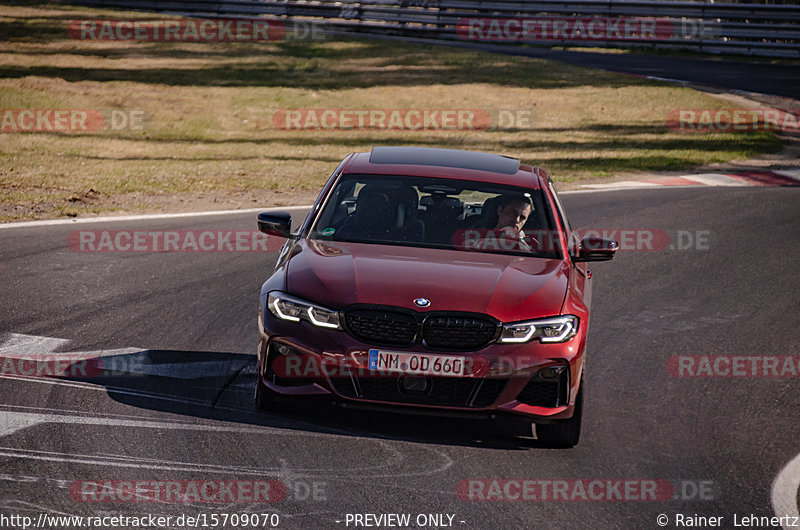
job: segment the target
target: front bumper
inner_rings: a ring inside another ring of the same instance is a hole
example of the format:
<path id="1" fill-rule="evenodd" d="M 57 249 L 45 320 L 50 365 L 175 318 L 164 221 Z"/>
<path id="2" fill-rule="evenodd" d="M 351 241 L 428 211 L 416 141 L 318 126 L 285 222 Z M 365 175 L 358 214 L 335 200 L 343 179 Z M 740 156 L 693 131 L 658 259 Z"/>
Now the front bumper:
<path id="1" fill-rule="evenodd" d="M 566 343 L 554 344 L 529 343 L 521 344 L 494 344 L 474 352 L 453 352 L 446 355 L 459 355 L 468 360 L 469 369 L 462 377 L 420 376 L 378 373 L 367 367 L 368 350 L 377 346 L 361 342 L 345 332 L 318 328 L 305 322 L 298 323 L 281 321 L 268 314 L 265 319 L 259 318 L 260 340 L 258 355 L 258 384 L 275 398 L 325 397 L 331 400 L 356 406 L 376 406 L 456 416 L 469 415 L 489 416 L 499 414 L 521 417 L 540 423 L 572 417 L 583 365 L 584 330 Z M 428 354 L 443 354 L 415 345 L 401 351 Z M 558 377 L 545 377 L 542 368 L 563 367 Z M 301 363 L 292 363 L 295 358 L 302 359 Z"/>

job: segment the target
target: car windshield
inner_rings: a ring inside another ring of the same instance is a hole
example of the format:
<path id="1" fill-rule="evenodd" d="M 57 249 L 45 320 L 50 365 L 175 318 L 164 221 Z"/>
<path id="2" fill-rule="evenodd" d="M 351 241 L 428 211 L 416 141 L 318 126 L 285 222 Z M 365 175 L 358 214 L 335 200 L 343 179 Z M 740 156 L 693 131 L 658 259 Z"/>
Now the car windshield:
<path id="1" fill-rule="evenodd" d="M 313 225 L 309 237 L 319 240 L 408 246 L 557 258 L 561 256 L 552 216 L 541 190 L 499 185 L 491 183 L 425 177 L 360 175 L 343 175 L 338 181 Z"/>

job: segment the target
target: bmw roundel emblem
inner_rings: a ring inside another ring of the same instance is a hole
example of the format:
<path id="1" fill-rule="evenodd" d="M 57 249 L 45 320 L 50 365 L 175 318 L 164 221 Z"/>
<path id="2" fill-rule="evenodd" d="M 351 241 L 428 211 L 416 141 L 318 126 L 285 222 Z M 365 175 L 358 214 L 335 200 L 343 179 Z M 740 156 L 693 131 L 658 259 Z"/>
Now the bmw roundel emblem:
<path id="1" fill-rule="evenodd" d="M 429 299 L 425 298 L 418 298 L 414 300 L 414 304 L 420 307 L 426 307 L 430 306 L 431 302 Z"/>

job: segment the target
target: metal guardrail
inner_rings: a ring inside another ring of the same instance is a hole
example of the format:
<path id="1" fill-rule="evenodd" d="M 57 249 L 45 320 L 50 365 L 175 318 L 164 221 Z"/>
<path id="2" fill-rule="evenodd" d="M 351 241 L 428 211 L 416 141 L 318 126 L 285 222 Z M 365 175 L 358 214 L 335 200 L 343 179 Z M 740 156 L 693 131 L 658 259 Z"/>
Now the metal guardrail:
<path id="1" fill-rule="evenodd" d="M 199 17 L 244 17 L 267 16 L 319 23 L 339 33 L 381 34 L 441 40 L 471 40 L 498 43 L 558 46 L 644 47 L 682 49 L 715 53 L 729 53 L 770 56 L 800 57 L 800 5 L 737 4 L 688 1 L 632 0 L 566 0 L 513 2 L 474 0 L 375 0 L 359 2 L 346 2 L 323 0 L 225 0 L 216 2 L 179 0 L 157 1 L 117 0 L 75 0 L 70 2 L 85 6 L 130 9 Z M 645 32 L 631 33 L 629 37 L 609 29 L 604 36 L 596 28 L 621 24 L 623 28 L 627 20 L 634 26 L 644 24 Z M 518 32 L 523 22 L 532 30 L 527 33 Z M 655 27 L 655 33 L 647 34 L 647 27 Z M 595 31 L 587 27 L 593 19 Z M 560 32 L 552 25 L 557 21 L 560 25 Z"/>

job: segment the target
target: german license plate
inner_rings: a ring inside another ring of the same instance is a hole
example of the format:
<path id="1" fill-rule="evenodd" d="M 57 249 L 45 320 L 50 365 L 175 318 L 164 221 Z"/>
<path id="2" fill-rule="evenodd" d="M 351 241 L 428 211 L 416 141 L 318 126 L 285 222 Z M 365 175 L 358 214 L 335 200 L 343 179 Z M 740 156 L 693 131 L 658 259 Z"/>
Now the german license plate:
<path id="1" fill-rule="evenodd" d="M 465 364 L 464 357 L 458 356 L 396 352 L 372 349 L 369 352 L 369 369 L 379 371 L 412 375 L 425 375 L 451 377 L 463 377 Z"/>

